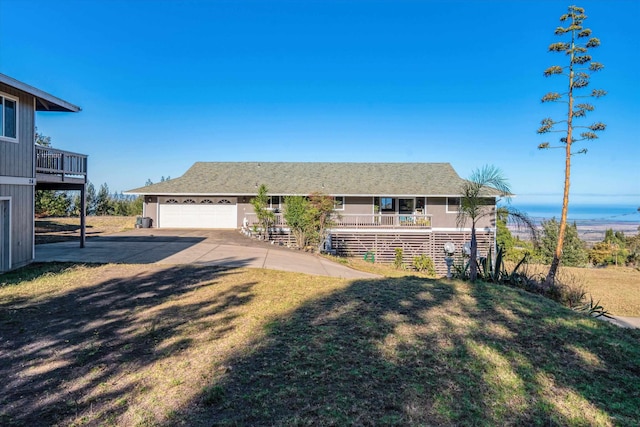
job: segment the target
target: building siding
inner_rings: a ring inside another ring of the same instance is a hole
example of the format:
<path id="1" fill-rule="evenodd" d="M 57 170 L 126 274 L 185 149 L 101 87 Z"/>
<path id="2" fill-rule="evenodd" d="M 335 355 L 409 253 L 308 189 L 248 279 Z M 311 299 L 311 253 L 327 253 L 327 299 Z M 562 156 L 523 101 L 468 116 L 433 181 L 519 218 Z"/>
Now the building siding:
<path id="1" fill-rule="evenodd" d="M 152 227 L 157 229 L 158 213 L 158 196 L 144 196 L 144 207 L 143 216 L 146 217 L 151 218 L 152 222 Z"/>
<path id="2" fill-rule="evenodd" d="M 35 174 L 34 163 L 34 128 L 34 98 L 35 97 L 0 83 L 0 92 L 18 99 L 18 108 L 17 112 L 18 126 L 17 130 L 18 143 L 0 140 L 0 176 L 14 178 L 22 178 L 33 179 Z M 10 226 L 11 240 L 11 270 L 27 264 L 33 260 L 34 212 L 33 202 L 34 192 L 34 185 L 24 185 L 0 184 L 0 196 L 11 198 L 11 222 Z"/>
<path id="3" fill-rule="evenodd" d="M 446 197 L 429 197 L 427 200 L 427 213 L 432 215 L 432 223 L 435 228 L 440 228 L 447 229 L 458 228 L 458 214 L 454 212 L 447 212 Z M 495 226 L 495 207 L 491 207 L 491 213 L 478 219 L 476 226 L 478 229 L 487 228 L 487 227 L 491 228 Z M 464 226 L 470 228 L 472 223 L 468 220 Z"/>
<path id="4" fill-rule="evenodd" d="M 351 197 L 347 196 L 345 199 L 345 206 L 343 210 L 337 212 L 344 214 L 365 215 L 373 215 L 373 197 Z"/>
<path id="5" fill-rule="evenodd" d="M 34 178 L 34 131 L 35 127 L 34 122 L 34 97 L 2 84 L 0 84 L 0 92 L 4 93 L 13 97 L 18 98 L 18 141 L 17 143 L 0 140 L 0 176 L 19 177 Z"/>
<path id="6" fill-rule="evenodd" d="M 30 185 L 0 185 L 0 196 L 11 197 L 11 222 L 10 226 L 11 238 L 11 270 L 27 264 L 32 261 L 33 257 L 34 216 L 33 205 L 33 197 L 34 187 Z"/>
<path id="7" fill-rule="evenodd" d="M 196 195 L 186 196 L 182 195 L 168 196 L 158 196 L 146 195 L 144 201 L 145 210 L 144 215 L 151 218 L 155 228 L 158 223 L 157 212 L 158 214 L 158 203 L 164 203 L 169 199 L 175 199 L 181 202 L 185 198 L 194 198 L 198 200 L 205 198 L 210 198 L 231 197 L 237 199 L 237 228 L 241 227 L 244 219 L 250 214 L 254 213 L 253 207 L 250 202 L 252 197 L 246 196 L 204 196 Z M 446 205 L 446 198 L 442 197 L 428 197 L 426 201 L 426 214 L 432 215 L 432 228 L 437 229 L 448 230 L 460 228 L 457 221 L 459 215 L 454 212 L 447 212 Z M 373 215 L 373 196 L 346 196 L 344 210 L 337 211 L 337 215 Z M 492 207 L 492 212 L 477 221 L 477 229 L 495 228 L 495 207 Z M 471 228 L 471 222 L 467 221 L 464 227 Z M 396 203 L 396 214 L 398 211 L 398 203 Z M 284 204 L 280 209 L 284 211 Z"/>

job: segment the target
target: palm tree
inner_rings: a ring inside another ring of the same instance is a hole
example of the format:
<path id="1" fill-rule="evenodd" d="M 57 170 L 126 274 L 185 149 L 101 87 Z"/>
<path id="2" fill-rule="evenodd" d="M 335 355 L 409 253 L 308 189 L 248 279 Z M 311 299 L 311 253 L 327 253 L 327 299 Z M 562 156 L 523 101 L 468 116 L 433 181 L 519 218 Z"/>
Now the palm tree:
<path id="1" fill-rule="evenodd" d="M 496 214 L 494 199 L 499 200 L 499 197 L 504 197 L 510 202 L 511 191 L 507 180 L 499 169 L 493 166 L 485 166 L 472 172 L 468 180 L 464 181 L 461 191 L 461 203 L 457 219 L 457 225 L 461 228 L 469 221 L 471 221 L 470 273 L 470 280 L 474 281 L 477 279 L 478 271 L 476 225 L 479 219 Z M 507 215 L 519 225 L 525 225 L 535 239 L 535 226 L 526 214 L 509 207 L 505 209 Z"/>

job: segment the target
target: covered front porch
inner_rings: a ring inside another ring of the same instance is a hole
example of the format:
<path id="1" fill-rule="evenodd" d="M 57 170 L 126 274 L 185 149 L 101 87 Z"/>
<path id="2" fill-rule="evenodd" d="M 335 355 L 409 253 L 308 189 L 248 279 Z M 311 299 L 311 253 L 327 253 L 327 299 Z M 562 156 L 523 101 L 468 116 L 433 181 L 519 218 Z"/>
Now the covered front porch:
<path id="1" fill-rule="evenodd" d="M 428 214 L 391 214 L 379 213 L 377 214 L 337 214 L 332 220 L 332 229 L 352 229 L 363 230 L 370 229 L 377 230 L 386 229 L 390 230 L 399 229 L 414 229 L 427 230 L 432 228 L 432 215 Z M 247 221 L 250 228 L 261 226 L 255 213 L 248 213 L 246 216 Z M 275 213 L 275 218 L 274 227 L 283 228 L 287 227 L 286 222 L 282 213 Z"/>

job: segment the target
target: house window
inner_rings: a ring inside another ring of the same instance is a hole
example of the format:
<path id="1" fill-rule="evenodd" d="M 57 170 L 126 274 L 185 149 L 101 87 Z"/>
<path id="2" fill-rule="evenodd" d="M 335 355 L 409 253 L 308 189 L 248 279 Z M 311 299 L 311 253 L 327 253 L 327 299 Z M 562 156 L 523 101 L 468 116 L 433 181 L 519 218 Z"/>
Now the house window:
<path id="1" fill-rule="evenodd" d="M 9 141 L 17 142 L 17 110 L 18 103 L 17 99 L 9 97 L 3 94 L 0 94 L 0 139 L 11 140 Z"/>
<path id="2" fill-rule="evenodd" d="M 267 208 L 272 210 L 277 213 L 277 211 L 278 213 L 280 208 L 281 198 L 280 196 L 270 196 L 268 200 L 268 204 Z"/>
<path id="3" fill-rule="evenodd" d="M 380 208 L 381 212 L 395 212 L 395 199 L 394 199 L 390 197 L 381 197 L 380 200 Z"/>
<path id="4" fill-rule="evenodd" d="M 399 213 L 413 213 L 414 209 L 414 199 L 402 198 L 400 199 L 399 200 Z"/>
<path id="5" fill-rule="evenodd" d="M 460 207 L 461 201 L 460 197 L 447 197 L 446 201 L 447 203 L 446 208 L 446 212 L 449 213 L 458 213 Z"/>
<path id="6" fill-rule="evenodd" d="M 344 196 L 335 196 L 334 199 L 334 210 L 344 210 L 345 200 Z"/>

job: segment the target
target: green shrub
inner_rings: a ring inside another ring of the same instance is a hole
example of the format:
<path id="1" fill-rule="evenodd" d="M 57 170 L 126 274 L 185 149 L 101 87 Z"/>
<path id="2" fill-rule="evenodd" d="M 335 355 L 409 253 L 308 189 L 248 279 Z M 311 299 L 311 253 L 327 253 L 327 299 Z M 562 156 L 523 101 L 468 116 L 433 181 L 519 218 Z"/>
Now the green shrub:
<path id="1" fill-rule="evenodd" d="M 403 256 L 403 249 L 401 248 L 395 248 L 394 267 L 397 269 L 404 269 Z"/>
<path id="2" fill-rule="evenodd" d="M 430 276 L 435 276 L 435 268 L 433 260 L 429 257 L 424 254 L 413 258 L 413 266 L 417 271 L 422 272 L 426 272 Z"/>

